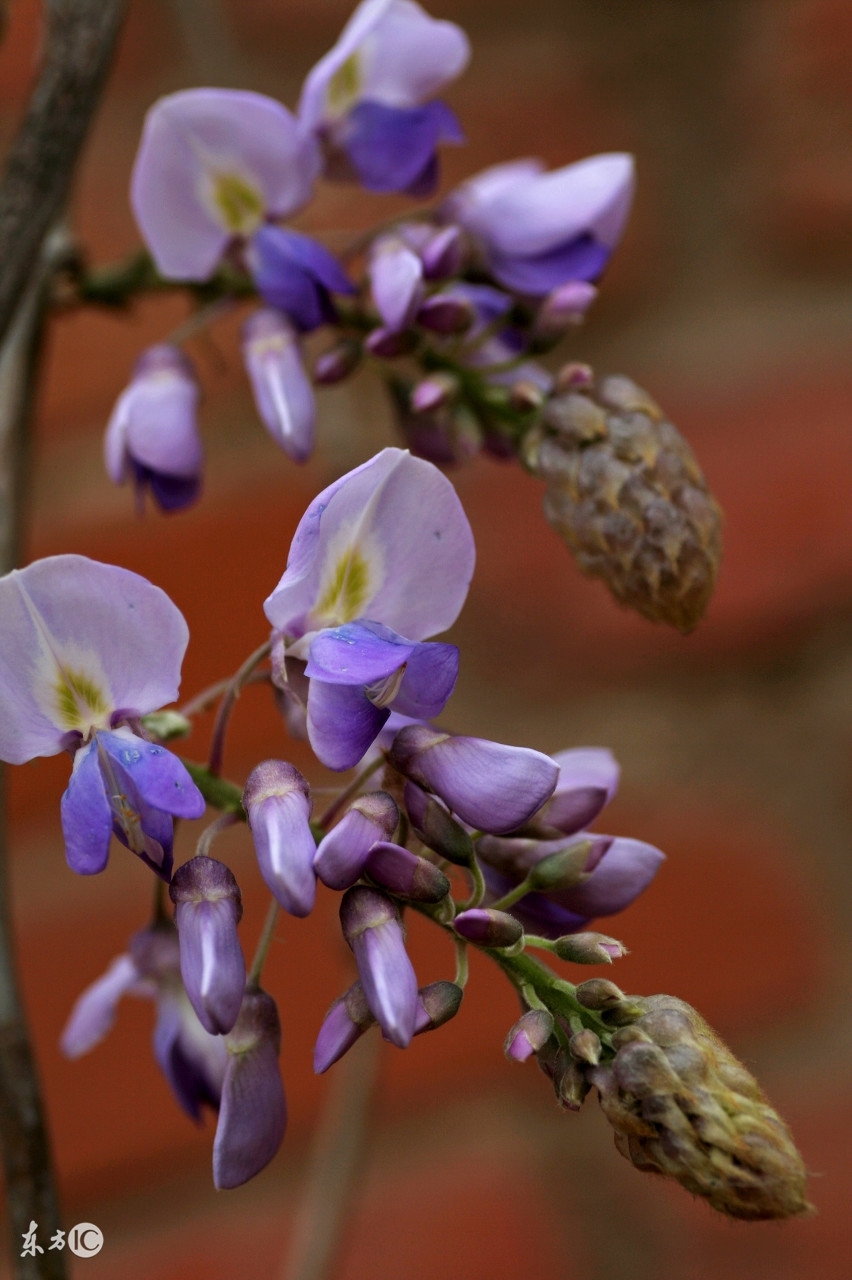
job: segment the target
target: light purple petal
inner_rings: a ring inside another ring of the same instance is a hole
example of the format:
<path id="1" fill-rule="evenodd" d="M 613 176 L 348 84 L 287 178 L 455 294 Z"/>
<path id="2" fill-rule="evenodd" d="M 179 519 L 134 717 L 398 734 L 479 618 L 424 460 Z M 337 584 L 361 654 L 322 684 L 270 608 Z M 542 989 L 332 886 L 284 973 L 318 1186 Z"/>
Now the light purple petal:
<path id="1" fill-rule="evenodd" d="M 321 1074 L 342 1057 L 375 1021 L 369 1010 L 361 983 L 357 982 L 332 1005 L 321 1027 L 314 1050 L 313 1065 L 315 1073 Z"/>
<path id="2" fill-rule="evenodd" d="M 170 344 L 161 344 L 147 350 L 137 363 L 133 379 L 116 404 L 107 429 L 105 444 L 105 460 L 111 479 L 120 484 L 132 474 L 132 463 L 172 478 L 195 479 L 201 472 L 203 454 L 196 418 L 199 395 L 199 387 L 186 358 Z"/>
<path id="3" fill-rule="evenodd" d="M 406 848 L 385 839 L 373 845 L 366 859 L 364 870 L 370 878 L 394 895 L 415 901 L 435 903 L 445 898 L 450 888 L 450 882 L 434 863 L 415 854 Z"/>
<path id="4" fill-rule="evenodd" d="M 114 959 L 106 972 L 83 992 L 75 1003 L 60 1039 L 60 1046 L 65 1056 L 74 1059 L 89 1051 L 107 1035 L 113 1025 L 118 1004 L 121 998 L 139 984 L 140 975 L 130 956 L 124 953 Z"/>
<path id="5" fill-rule="evenodd" d="M 536 162 L 520 162 L 514 166 L 497 166 L 502 172 L 481 175 L 462 190 L 460 203 L 449 205 L 468 229 L 483 240 L 494 252 L 512 257 L 533 257 L 544 254 L 585 234 L 591 234 L 603 247 L 612 249 L 621 237 L 630 209 L 634 185 L 633 157 L 624 153 L 608 153 L 595 156 L 547 173 L 535 173 L 529 166 L 525 177 L 522 166 Z M 516 180 L 509 181 L 511 169 Z"/>
<path id="6" fill-rule="evenodd" d="M 287 110 L 274 100 L 252 92 L 221 89 L 193 89 L 161 98 L 148 113 L 131 183 L 131 202 L 141 231 L 162 275 L 176 279 L 205 280 L 213 273 L 229 241 L 236 235 L 250 236 L 265 217 L 290 215 L 308 199 L 320 162 L 316 145 Z"/>
<path id="7" fill-rule="evenodd" d="M 471 826 L 497 834 L 513 830 L 527 820 L 553 792 L 558 778 L 558 766 L 546 756 L 531 749 L 509 746 L 482 739 L 442 734 L 432 730 L 413 727 L 401 731 L 396 737 L 391 753 L 391 762 L 414 781 L 436 792 L 460 818 Z"/>
<path id="8" fill-rule="evenodd" d="M 291 635 L 367 617 L 417 641 L 442 631 L 454 622 L 465 600 L 476 556 L 470 527 L 452 484 L 432 465 L 397 449 L 386 449 L 316 498 L 298 527 L 285 574 L 264 605 L 268 620 L 278 629 Z"/>
<path id="9" fill-rule="evenodd" d="M 335 314 L 329 298 L 329 293 L 353 293 L 354 289 L 337 260 L 326 248 L 306 235 L 285 228 L 267 224 L 261 227 L 252 238 L 249 255 L 249 263 L 257 288 L 266 302 L 284 312 L 303 331 L 310 331 L 333 319 Z"/>
<path id="10" fill-rule="evenodd" d="M 369 1007 L 389 1040 L 400 1048 L 406 1048 L 413 1036 L 418 1009 L 418 989 L 416 976 L 404 946 L 400 926 L 387 925 L 377 929 L 366 930 L 353 944 L 353 952 Z"/>
<path id="11" fill-rule="evenodd" d="M 153 711 L 177 698 L 181 662 L 189 637 L 183 616 L 163 592 L 135 573 L 72 554 L 43 559 L 0 579 L 0 758 L 14 764 L 64 749 L 67 734 L 108 727 L 112 713 L 119 709 L 139 715 Z"/>
<path id="12" fill-rule="evenodd" d="M 61 801 L 61 820 L 68 864 L 77 874 L 96 874 L 104 869 L 108 860 L 110 839 L 113 826 L 112 812 L 105 790 L 95 742 L 76 752 L 72 775 Z"/>
<path id="13" fill-rule="evenodd" d="M 313 389 L 305 371 L 296 332 L 281 313 L 273 309 L 264 309 L 253 314 L 243 326 L 243 355 L 259 415 L 274 441 L 297 462 L 305 462 L 313 449 L 316 409 Z"/>
<path id="14" fill-rule="evenodd" d="M 433 19 L 413 0 L 365 0 L 354 12 L 336 44 L 311 71 L 305 83 L 299 106 L 299 117 L 309 129 L 348 110 L 362 97 L 398 107 L 414 106 L 433 96 L 442 86 L 462 72 L 469 58 L 469 43 L 463 31 L 453 23 Z"/>
<path id="15" fill-rule="evenodd" d="M 224 1034 L 232 1029 L 239 1013 L 245 988 L 246 968 L 237 933 L 237 926 L 242 914 L 241 894 L 234 876 L 224 864 L 203 855 L 192 859 L 177 869 L 170 886 L 170 896 L 175 905 L 175 921 L 178 930 L 181 974 L 190 1001 L 204 1028 L 212 1034 Z"/>
<path id="16" fill-rule="evenodd" d="M 329 769 L 340 771 L 354 767 L 372 744 L 390 714 L 388 710 L 377 707 L 368 697 L 363 687 L 331 683 L 315 679 L 310 684 L 307 711 L 308 738 L 317 757 Z"/>
<path id="17" fill-rule="evenodd" d="M 414 252 L 397 236 L 382 236 L 374 242 L 369 263 L 370 288 L 374 303 L 385 326 L 393 330 L 406 328 L 411 323 L 423 296 L 423 267 L 420 257 Z"/>
<path id="18" fill-rule="evenodd" d="M 554 896 L 561 906 L 588 918 L 616 913 L 628 907 L 652 881 L 665 857 L 660 850 L 644 842 L 626 838 L 616 837 L 588 880 L 572 889 L 563 891 Z"/>
<path id="19" fill-rule="evenodd" d="M 246 993 L 238 1022 L 226 1040 L 228 1056 L 213 1152 L 214 1183 L 217 1189 L 229 1189 L 243 1184 L 263 1169 L 275 1155 L 283 1140 L 287 1121 L 287 1107 L 278 1061 L 281 1037 L 280 1024 L 275 1003 L 264 991 Z"/>
<path id="20" fill-rule="evenodd" d="M 305 673 L 308 677 L 346 685 L 368 685 L 386 678 L 409 660 L 417 645 L 376 622 L 354 622 L 318 632 L 312 641 Z"/>
<path id="21" fill-rule="evenodd" d="M 609 750 L 601 748 L 578 748 L 557 753 L 553 757 L 560 770 L 555 792 L 539 814 L 533 816 L 531 826 L 537 830 L 570 834 L 580 831 L 591 823 L 616 793 L 620 772 L 617 761 Z"/>
<path id="22" fill-rule="evenodd" d="M 103 732 L 98 734 L 98 743 L 121 772 L 130 779 L 138 795 L 145 804 L 173 816 L 192 819 L 202 816 L 205 808 L 204 798 L 179 758 L 165 748 L 137 737 L 126 727 L 111 733 Z"/>
<path id="23" fill-rule="evenodd" d="M 428 642 L 416 645 L 409 658 L 399 691 L 390 704 L 393 711 L 417 719 L 427 719 L 440 715 L 454 689 L 459 670 L 459 651 L 456 646 L 437 642 Z"/>
<path id="24" fill-rule="evenodd" d="M 489 270 L 501 284 L 519 293 L 542 297 L 567 282 L 584 282 L 598 279 L 608 262 L 612 251 L 598 242 L 590 235 L 582 235 L 548 253 L 532 257 L 491 254 L 489 261 Z"/>
<path id="25" fill-rule="evenodd" d="M 249 776 L 243 798 L 261 872 L 268 887 L 280 905 L 292 915 L 304 917 L 313 909 L 316 893 L 316 877 L 313 867 L 316 845 L 310 826 L 311 803 L 307 783 L 293 766 L 281 761 L 266 761 L 257 766 Z"/>

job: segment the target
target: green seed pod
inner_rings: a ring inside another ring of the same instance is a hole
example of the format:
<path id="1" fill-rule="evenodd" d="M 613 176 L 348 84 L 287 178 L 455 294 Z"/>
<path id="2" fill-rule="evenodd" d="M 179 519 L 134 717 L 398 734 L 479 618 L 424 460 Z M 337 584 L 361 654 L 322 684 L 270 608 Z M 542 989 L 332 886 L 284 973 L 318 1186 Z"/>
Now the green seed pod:
<path id="1" fill-rule="evenodd" d="M 586 1078 L 598 1088 L 602 1110 L 615 1131 L 616 1148 L 639 1169 L 668 1175 L 722 1213 L 744 1220 L 781 1219 L 812 1211 L 805 1194 L 806 1171 L 788 1130 L 764 1096 L 756 1082 L 693 1008 L 672 996 L 629 997 L 643 1011 L 635 1025 L 614 1035 L 615 1058 L 586 1070 Z"/>
<path id="2" fill-rule="evenodd" d="M 610 376 L 595 386 L 570 383 L 547 401 L 539 424 L 525 441 L 524 460 L 547 484 L 543 506 L 548 520 L 569 545 L 584 573 L 603 578 L 617 599 L 653 621 L 663 621 L 686 633 L 692 630 L 705 612 L 714 588 L 721 551 L 721 514 L 690 448 L 652 399 L 626 377 Z"/>

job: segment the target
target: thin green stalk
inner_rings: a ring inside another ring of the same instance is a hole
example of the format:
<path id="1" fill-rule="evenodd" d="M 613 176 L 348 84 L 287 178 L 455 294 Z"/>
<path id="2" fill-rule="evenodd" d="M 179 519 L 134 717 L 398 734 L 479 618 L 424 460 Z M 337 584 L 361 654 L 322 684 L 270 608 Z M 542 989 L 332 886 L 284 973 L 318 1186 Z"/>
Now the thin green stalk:
<path id="1" fill-rule="evenodd" d="M 247 988 L 257 988 L 260 984 L 263 967 L 274 935 L 280 908 L 276 900 L 271 899 L 264 924 L 247 979 Z"/>
<path id="2" fill-rule="evenodd" d="M 363 785 L 385 762 L 384 757 L 380 756 L 364 769 L 346 786 L 318 820 L 317 826 L 324 831 L 328 829 L 352 797 L 360 790 Z"/>

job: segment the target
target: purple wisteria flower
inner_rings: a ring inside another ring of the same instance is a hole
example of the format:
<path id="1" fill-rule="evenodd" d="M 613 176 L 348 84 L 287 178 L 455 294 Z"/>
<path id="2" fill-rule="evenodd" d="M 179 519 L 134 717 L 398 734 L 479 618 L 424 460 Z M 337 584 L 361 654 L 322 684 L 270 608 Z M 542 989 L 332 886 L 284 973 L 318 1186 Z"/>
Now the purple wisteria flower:
<path id="1" fill-rule="evenodd" d="M 206 1032 L 193 1010 L 181 980 L 177 932 L 172 925 L 163 922 L 137 933 L 130 941 L 129 952 L 117 957 L 103 976 L 86 989 L 75 1003 L 61 1038 L 61 1048 L 68 1057 L 75 1058 L 89 1051 L 106 1036 L 113 1024 L 119 1000 L 126 994 L 154 999 L 158 1009 L 153 1039 L 154 1055 L 180 1105 L 195 1122 L 201 1122 L 203 1104 L 218 1110 L 228 1057 L 224 1038 Z"/>
<path id="2" fill-rule="evenodd" d="M 413 321 L 424 295 L 423 281 L 424 271 L 421 258 L 400 235 L 386 234 L 376 238 L 371 247 L 368 263 L 371 296 L 384 325 L 390 331 L 406 329 Z"/>
<path id="3" fill-rule="evenodd" d="M 108 424 L 104 444 L 105 465 L 110 478 L 118 485 L 132 479 L 140 498 L 147 487 L 163 511 L 179 510 L 193 503 L 200 491 L 203 454 L 197 423 L 197 408 L 200 392 L 192 367 L 186 356 L 172 345 L 164 343 L 148 348 L 137 360 L 131 382 L 118 399 Z"/>
<path id="4" fill-rule="evenodd" d="M 242 337 L 243 356 L 259 414 L 273 440 L 296 462 L 305 462 L 313 450 L 316 410 L 313 390 L 303 364 L 296 331 L 281 312 L 272 308 L 264 308 L 251 315 L 243 326 Z"/>
<path id="5" fill-rule="evenodd" d="M 243 801 L 252 835 L 260 869 L 267 886 L 279 904 L 293 916 L 306 917 L 313 908 L 316 895 L 316 875 L 313 864 L 317 846 L 310 825 L 312 806 L 309 784 L 296 768 L 285 761 L 269 760 L 258 764 L 248 777 L 243 796 Z"/>
<path id="6" fill-rule="evenodd" d="M 404 946 L 404 933 L 398 909 L 392 901 L 382 893 L 364 886 L 356 886 L 347 890 L 341 902 L 340 915 L 344 937 L 353 951 L 368 1008 L 390 1041 L 401 1048 L 407 1047 L 414 1035 L 419 1006 L 416 976 Z"/>
<path id="7" fill-rule="evenodd" d="M 169 888 L 170 897 L 175 906 L 175 920 L 179 937 L 181 973 L 187 994 L 202 1025 L 212 1034 L 224 1034 L 232 1029 L 239 1013 L 245 987 L 246 967 L 236 928 L 242 916 L 241 894 L 235 878 L 229 868 L 215 859 L 201 855 L 193 858 L 176 870 Z"/>
<path id="8" fill-rule="evenodd" d="M 414 0 L 365 0 L 353 14 L 333 49 L 312 69 L 305 83 L 299 106 L 299 121 L 322 142 L 329 178 L 359 181 L 368 189 L 379 192 L 404 191 L 417 196 L 431 193 L 437 183 L 438 169 L 436 150 L 440 142 L 464 141 L 456 117 L 444 103 L 431 100 L 441 87 L 461 73 L 469 58 L 469 44 L 463 31 L 452 22 L 433 20 Z"/>
<path id="9" fill-rule="evenodd" d="M 168 881 L 171 872 L 173 817 L 200 818 L 205 801 L 180 761 L 167 750 L 136 735 L 128 725 L 176 698 L 188 630 L 182 614 L 163 592 L 135 573 L 72 554 L 39 560 L 0 579 L 0 759 L 14 764 L 68 750 L 75 754 L 72 775 L 61 806 L 67 860 L 72 869 L 85 875 L 102 871 L 108 859 L 111 833 Z"/>
<path id="10" fill-rule="evenodd" d="M 276 631 L 277 677 L 286 683 L 284 653 L 307 662 L 307 733 L 317 757 L 331 769 L 346 769 L 359 762 L 393 711 L 421 719 L 439 715 L 451 693 L 457 675 L 458 655 L 455 646 L 422 642 L 426 636 L 445 630 L 456 618 L 467 593 L 475 556 L 471 530 L 452 485 L 430 464 L 398 449 L 387 449 L 331 485 L 314 500 L 296 530 L 284 576 L 265 603 L 266 615 Z"/>
<path id="11" fill-rule="evenodd" d="M 568 281 L 593 281 L 600 276 L 623 232 L 630 209 L 634 185 L 633 157 L 624 153 L 609 153 L 595 156 L 547 173 L 540 161 L 528 158 L 494 166 L 471 178 L 448 197 L 441 213 L 447 222 L 460 224 L 469 232 L 491 274 L 502 285 L 523 295 L 544 296 Z"/>
<path id="12" fill-rule="evenodd" d="M 531 871 L 555 855 L 565 855 L 556 863 L 553 887 L 527 894 L 509 909 L 531 932 L 551 938 L 584 930 L 592 919 L 624 910 L 650 884 L 665 857 L 660 850 L 641 841 L 585 831 L 615 793 L 618 782 L 618 765 L 609 751 L 595 747 L 563 751 L 554 757 L 560 775 L 552 795 L 539 810 L 519 825 L 524 833 L 505 836 L 486 835 L 477 841 L 477 851 L 482 863 L 492 902 L 522 882 Z"/>
<path id="13" fill-rule="evenodd" d="M 205 88 L 182 91 L 160 99 L 148 112 L 131 182 L 131 202 L 141 231 L 160 273 L 169 279 L 205 281 L 229 255 L 251 271 L 260 292 L 269 303 L 285 311 L 300 329 L 314 329 L 332 314 L 328 292 L 352 292 L 352 286 L 333 254 L 309 237 L 278 225 L 308 201 L 322 162 L 316 141 L 279 102 L 254 92 Z"/>
<path id="14" fill-rule="evenodd" d="M 324 836 L 317 848 L 314 864 L 317 875 L 328 887 L 339 890 L 350 887 L 359 879 L 371 850 L 378 841 L 391 839 L 400 820 L 397 804 L 388 793 L 379 791 L 360 796 L 352 804 L 336 826 Z"/>
<path id="15" fill-rule="evenodd" d="M 236 1024 L 225 1039 L 226 1061 L 213 1155 L 214 1183 L 217 1189 L 230 1189 L 243 1184 L 262 1170 L 275 1155 L 283 1139 L 287 1121 L 287 1105 L 278 1062 L 281 1043 L 281 1028 L 276 1004 L 271 996 L 258 988 L 248 988 L 245 994 Z"/>

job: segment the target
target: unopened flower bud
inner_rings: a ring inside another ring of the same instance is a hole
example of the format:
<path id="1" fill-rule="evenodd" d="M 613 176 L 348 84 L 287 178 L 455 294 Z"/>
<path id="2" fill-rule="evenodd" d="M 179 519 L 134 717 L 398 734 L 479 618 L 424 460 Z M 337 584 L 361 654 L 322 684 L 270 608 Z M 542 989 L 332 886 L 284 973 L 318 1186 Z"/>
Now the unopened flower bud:
<path id="1" fill-rule="evenodd" d="M 418 254 L 411 249 L 400 236 L 391 233 L 378 236 L 371 246 L 367 268 L 372 298 L 384 326 L 393 331 L 406 329 L 411 324 L 423 297 L 423 265 Z"/>
<path id="2" fill-rule="evenodd" d="M 313 368 L 313 381 L 319 385 L 333 385 L 347 378 L 357 367 L 360 362 L 362 353 L 360 345 L 352 340 L 342 340 L 316 358 Z"/>
<path id="3" fill-rule="evenodd" d="M 347 890 L 341 902 L 340 915 L 344 937 L 354 954 L 368 1006 L 388 1039 L 402 1049 L 408 1045 L 414 1033 L 418 1007 L 418 991 L 416 977 L 404 945 L 404 935 L 398 909 L 390 899 L 378 891 L 362 886 L 355 886 Z"/>
<path id="4" fill-rule="evenodd" d="M 412 828 L 425 845 L 440 856 L 456 865 L 469 866 L 474 856 L 473 842 L 467 830 L 451 816 L 443 803 L 410 781 L 406 781 L 404 792 L 405 805 Z"/>
<path id="5" fill-rule="evenodd" d="M 601 1011 L 614 1007 L 625 1000 L 624 993 L 617 985 L 606 979 L 594 978 L 577 985 L 576 996 L 578 1000 L 585 1008 L 597 1011 Z"/>
<path id="6" fill-rule="evenodd" d="M 460 935 L 470 941 L 486 947 L 499 948 L 511 947 L 520 942 L 524 935 L 523 927 L 514 917 L 505 912 L 489 908 L 472 908 L 458 914 L 453 921 L 453 927 Z"/>
<path id="7" fill-rule="evenodd" d="M 369 1027 L 375 1023 L 375 1019 L 369 1009 L 361 983 L 357 982 L 333 1003 L 324 1020 L 315 1045 L 313 1063 L 315 1073 L 321 1074 L 342 1057 Z"/>
<path id="8" fill-rule="evenodd" d="M 442 335 L 455 335 L 465 333 L 472 325 L 476 318 L 476 309 L 469 299 L 460 293 L 454 293 L 449 289 L 443 292 L 435 294 L 425 300 L 417 313 L 416 319 L 419 326 L 429 331 Z"/>
<path id="9" fill-rule="evenodd" d="M 597 389 L 558 395 L 545 411 L 545 428 L 550 430 L 532 451 L 525 451 L 526 461 L 547 484 L 544 503 L 546 517 L 569 545 L 585 573 L 603 578 L 617 599 L 653 621 L 665 621 L 686 634 L 698 624 L 712 596 L 721 552 L 721 514 L 689 446 L 646 393 L 625 377 L 604 378 Z"/>
<path id="10" fill-rule="evenodd" d="M 244 958 L 237 935 L 237 925 L 242 915 L 242 902 L 239 887 L 230 869 L 221 862 L 207 856 L 196 856 L 176 870 L 169 888 L 170 897 L 175 906 L 175 920 L 178 931 L 181 973 L 187 994 L 202 1025 L 210 1034 L 223 1034 L 230 1031 L 237 1019 L 244 993 L 246 971 Z"/>
<path id="11" fill-rule="evenodd" d="M 459 275 L 464 264 L 465 248 L 461 227 L 451 224 L 436 230 L 423 246 L 421 252 L 424 274 L 428 280 L 438 280 Z"/>
<path id="12" fill-rule="evenodd" d="M 339 890 L 347 888 L 359 879 L 371 848 L 380 840 L 387 840 L 394 834 L 399 820 L 399 812 L 396 803 L 388 793 L 381 791 L 360 796 L 353 802 L 338 824 L 323 838 L 316 850 L 314 865 L 317 874 L 322 881 L 331 888 Z"/>
<path id="13" fill-rule="evenodd" d="M 600 854 L 596 848 L 597 840 L 591 836 L 574 843 L 543 858 L 530 869 L 528 876 L 531 889 L 540 892 L 554 891 L 572 888 L 584 882 L 589 876 L 593 868 L 600 860 Z"/>
<path id="14" fill-rule="evenodd" d="M 463 997 L 463 989 L 455 983 L 445 980 L 441 980 L 421 988 L 418 994 L 418 1009 L 415 1022 L 415 1035 L 439 1028 L 457 1014 Z"/>
<path id="15" fill-rule="evenodd" d="M 395 896 L 425 903 L 438 903 L 446 897 L 450 889 L 450 882 L 435 864 L 403 847 L 388 841 L 379 841 L 373 845 L 367 857 L 364 868 L 367 875 Z"/>
<path id="16" fill-rule="evenodd" d="M 591 932 L 585 932 L 564 936 L 554 941 L 553 950 L 560 959 L 581 964 L 611 964 L 613 960 L 623 957 L 628 951 L 622 943 L 605 935 Z"/>
<path id="17" fill-rule="evenodd" d="M 572 390 L 585 389 L 591 387 L 594 381 L 594 375 L 591 366 L 581 362 L 571 361 L 561 366 L 556 375 L 555 390 L 557 394 Z"/>
<path id="18" fill-rule="evenodd" d="M 553 1031 L 554 1023 L 552 1015 L 545 1010 L 530 1009 L 526 1011 L 511 1028 L 504 1043 L 504 1052 L 507 1058 L 513 1061 L 522 1062 L 541 1051 L 547 1043 Z"/>
<path id="19" fill-rule="evenodd" d="M 424 726 L 409 726 L 396 735 L 390 755 L 391 765 L 420 786 L 437 793 L 465 823 L 492 833 L 511 831 L 527 820 L 553 792 L 558 778 L 558 768 L 550 758 L 530 749 L 509 746 L 475 738 L 449 735 Z"/>
<path id="20" fill-rule="evenodd" d="M 175 709 L 153 712 L 141 717 L 141 723 L 146 733 L 159 742 L 164 743 L 184 738 L 190 735 L 192 728 L 191 721 Z"/>
<path id="21" fill-rule="evenodd" d="M 452 374 L 435 373 L 415 384 L 410 394 L 410 407 L 416 413 L 423 413 L 432 412 L 450 403 L 458 393 L 459 385 L 458 381 Z"/>
<path id="22" fill-rule="evenodd" d="M 558 286 L 543 300 L 535 320 L 534 333 L 536 338 L 546 341 L 554 341 L 561 337 L 568 328 L 582 323 L 589 308 L 597 297 L 598 291 L 595 286 L 585 281 L 567 281 Z"/>
<path id="23" fill-rule="evenodd" d="M 600 1059 L 601 1049 L 601 1041 L 595 1032 L 588 1028 L 584 1028 L 572 1036 L 569 1042 L 569 1051 L 574 1058 L 591 1065 L 597 1065 Z"/>
<path id="24" fill-rule="evenodd" d="M 385 326 L 381 326 L 372 330 L 367 336 L 364 343 L 365 348 L 373 355 L 385 359 L 393 359 L 412 353 L 418 340 L 413 332 L 407 330 L 399 331 L 390 329 Z"/>
<path id="25" fill-rule="evenodd" d="M 510 385 L 509 402 L 512 409 L 519 413 L 527 413 L 539 409 L 544 402 L 544 391 L 535 383 L 528 380 L 520 380 Z"/>
<path id="26" fill-rule="evenodd" d="M 553 1075 L 554 1088 L 560 1105 L 570 1111 L 579 1111 L 591 1087 L 582 1066 L 565 1050 L 560 1049 L 557 1054 Z"/>
<path id="27" fill-rule="evenodd" d="M 246 991 L 236 1024 L 225 1040 L 228 1056 L 213 1152 L 214 1183 L 217 1189 L 229 1189 L 243 1184 L 263 1169 L 277 1152 L 284 1135 L 287 1119 L 286 1101 L 278 1063 L 281 1039 L 280 1021 L 274 1000 L 262 990 Z"/>
<path id="28" fill-rule="evenodd" d="M 296 462 L 305 462 L 313 449 L 316 410 L 313 389 L 304 367 L 297 332 L 285 316 L 275 308 L 262 308 L 247 319 L 242 330 L 242 352 L 258 412 L 272 439 Z"/>
<path id="29" fill-rule="evenodd" d="M 634 998 L 642 1013 L 636 1025 L 613 1036 L 616 1057 L 587 1071 L 587 1077 L 598 1089 L 602 1110 L 615 1131 L 617 1149 L 639 1169 L 671 1176 L 692 1193 L 705 1197 L 713 1208 L 732 1217 L 747 1220 L 781 1219 L 811 1211 L 805 1195 L 806 1171 L 789 1132 L 749 1074 L 693 1008 L 672 996 Z"/>
<path id="30" fill-rule="evenodd" d="M 312 910 L 316 894 L 316 877 L 313 866 L 317 846 L 310 828 L 311 801 L 309 784 L 295 767 L 284 761 L 269 760 L 257 765 L 248 778 L 243 798 L 261 873 L 276 901 L 293 916 L 304 917 Z"/>

